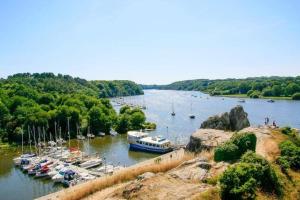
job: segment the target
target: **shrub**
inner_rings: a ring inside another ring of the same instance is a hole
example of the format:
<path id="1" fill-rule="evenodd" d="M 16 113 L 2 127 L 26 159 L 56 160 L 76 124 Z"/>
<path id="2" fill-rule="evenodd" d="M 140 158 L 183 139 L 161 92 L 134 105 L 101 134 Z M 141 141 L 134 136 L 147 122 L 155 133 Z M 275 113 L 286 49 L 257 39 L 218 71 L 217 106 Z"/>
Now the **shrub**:
<path id="1" fill-rule="evenodd" d="M 282 167 L 287 167 L 289 166 L 294 169 L 299 171 L 300 167 L 300 147 L 296 146 L 293 142 L 289 141 L 283 141 L 279 146 L 279 147 L 281 151 L 281 155 L 277 160 L 277 162 L 284 166 Z"/>
<path id="2" fill-rule="evenodd" d="M 233 199 L 237 200 L 242 199 L 255 199 L 256 195 L 255 194 L 257 183 L 256 179 L 253 178 L 253 173 L 254 175 L 257 171 L 255 165 L 246 163 L 239 163 L 239 164 L 233 167 L 229 167 L 223 174 L 220 179 L 221 193 L 222 200 L 223 199 L 229 199 L 227 200 Z"/>
<path id="3" fill-rule="evenodd" d="M 237 133 L 227 142 L 223 144 L 218 146 L 215 150 L 214 159 L 216 161 L 229 161 L 239 159 L 246 151 L 250 150 L 255 151 L 256 145 L 256 139 L 257 141 L 255 134 L 251 133 Z"/>
<path id="4" fill-rule="evenodd" d="M 281 132 L 286 135 L 288 135 L 293 132 L 292 131 L 291 127 L 283 127 L 282 129 L 281 127 Z"/>
<path id="5" fill-rule="evenodd" d="M 282 187 L 275 172 L 267 160 L 251 151 L 246 152 L 241 159 L 241 163 L 227 169 L 223 174 L 220 179 L 221 193 L 222 199 L 237 199 L 235 200 L 244 199 L 255 199 L 256 195 L 255 193 L 258 187 L 263 191 L 270 192 L 280 195 Z"/>
<path id="6" fill-rule="evenodd" d="M 300 93 L 295 93 L 292 97 L 293 100 L 300 100 Z"/>
<path id="7" fill-rule="evenodd" d="M 258 155 L 251 151 L 248 151 L 242 156 L 241 161 L 242 162 L 256 165 L 256 167 L 258 171 L 255 175 L 254 173 L 255 178 L 259 183 L 261 185 L 262 189 L 268 192 L 274 192 L 278 195 L 282 194 L 281 193 L 281 186 L 279 182 L 278 178 L 275 172 L 267 160 L 262 157 L 263 156 Z"/>
<path id="8" fill-rule="evenodd" d="M 229 141 L 229 142 L 224 143 L 223 145 L 218 145 L 220 146 L 216 147 L 214 155 L 214 160 L 217 161 L 226 161 L 235 160 L 239 158 L 239 149 L 236 145 Z"/>
<path id="9" fill-rule="evenodd" d="M 256 147 L 256 143 L 257 139 L 255 134 L 253 133 L 237 133 L 239 134 L 234 134 L 232 138 L 231 139 L 234 144 L 238 146 L 239 150 L 240 156 L 246 152 L 246 151 L 250 150 L 255 152 Z"/>

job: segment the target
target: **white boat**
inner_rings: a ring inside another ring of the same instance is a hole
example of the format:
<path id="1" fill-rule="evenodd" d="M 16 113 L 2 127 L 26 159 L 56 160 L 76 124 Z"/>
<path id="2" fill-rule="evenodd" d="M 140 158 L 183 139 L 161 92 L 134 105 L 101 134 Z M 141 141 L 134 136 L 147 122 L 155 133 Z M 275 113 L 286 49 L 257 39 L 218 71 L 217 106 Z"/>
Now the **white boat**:
<path id="1" fill-rule="evenodd" d="M 89 134 L 91 133 L 87 134 L 87 137 L 90 138 L 95 138 L 95 135 L 93 134 Z"/>
<path id="2" fill-rule="evenodd" d="M 111 172 L 111 174 L 114 170 L 114 166 L 112 165 L 105 165 L 103 166 L 102 166 L 96 169 L 95 171 L 103 173 L 107 173 Z"/>
<path id="3" fill-rule="evenodd" d="M 68 168 L 62 168 L 58 173 L 51 178 L 54 182 L 58 183 L 63 181 L 64 179 L 65 172 L 69 170 Z"/>
<path id="4" fill-rule="evenodd" d="M 237 102 L 243 103 L 247 102 L 243 99 L 241 99 Z"/>
<path id="5" fill-rule="evenodd" d="M 77 139 L 82 140 L 84 140 L 86 138 L 82 135 L 77 135 Z"/>
<path id="6" fill-rule="evenodd" d="M 111 130 L 110 133 L 111 136 L 116 136 L 118 134 L 115 130 Z"/>
<path id="7" fill-rule="evenodd" d="M 18 157 L 13 159 L 14 164 L 16 165 L 20 165 L 23 158 L 24 159 L 31 158 L 36 156 L 36 154 L 24 154 Z"/>
<path id="8" fill-rule="evenodd" d="M 87 169 L 92 168 L 98 166 L 102 164 L 102 159 L 100 158 L 91 158 L 93 159 L 89 159 L 89 160 L 84 162 L 78 165 L 81 167 Z"/>
<path id="9" fill-rule="evenodd" d="M 98 136 L 103 137 L 105 136 L 105 133 L 101 132 L 100 133 L 99 131 Z"/>
<path id="10" fill-rule="evenodd" d="M 130 146 L 130 149 L 134 150 L 150 152 L 159 153 L 166 153 L 172 151 L 173 149 L 170 141 L 160 136 L 152 137 L 148 136 L 148 134 L 144 132 L 133 131 L 129 131 L 127 134 L 127 138 Z"/>

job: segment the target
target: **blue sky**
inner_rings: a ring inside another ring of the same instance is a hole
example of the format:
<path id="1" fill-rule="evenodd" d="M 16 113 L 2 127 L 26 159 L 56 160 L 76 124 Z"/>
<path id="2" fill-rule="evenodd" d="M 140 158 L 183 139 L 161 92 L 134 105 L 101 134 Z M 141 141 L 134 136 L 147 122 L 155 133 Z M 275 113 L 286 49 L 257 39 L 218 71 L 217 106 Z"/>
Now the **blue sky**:
<path id="1" fill-rule="evenodd" d="M 91 80 L 129 79 L 141 83 L 168 83 L 178 80 L 201 78 L 235 78 L 268 75 L 295 76 L 300 74 L 300 1 L 264 0 L 235 0 L 205 1 L 147 0 L 125 1 L 109 0 L 105 1 L 97 0 L 18 0 L 0 0 L 0 77 L 22 72 L 50 72 L 68 74 Z"/>

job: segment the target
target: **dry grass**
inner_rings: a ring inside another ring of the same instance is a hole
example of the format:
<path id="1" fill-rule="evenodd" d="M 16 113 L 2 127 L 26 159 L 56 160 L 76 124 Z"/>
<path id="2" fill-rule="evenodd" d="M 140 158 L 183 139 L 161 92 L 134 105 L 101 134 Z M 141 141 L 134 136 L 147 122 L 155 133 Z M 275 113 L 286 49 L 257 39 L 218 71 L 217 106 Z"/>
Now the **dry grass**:
<path id="1" fill-rule="evenodd" d="M 191 199 L 193 200 L 221 200 L 220 193 L 219 189 L 216 187 L 212 187 L 214 188 L 211 188 L 206 191 L 196 195 Z"/>
<path id="2" fill-rule="evenodd" d="M 164 172 L 168 171 L 178 166 L 184 162 L 195 157 L 191 154 L 186 154 L 180 158 L 175 158 L 170 160 L 157 162 L 147 165 L 139 167 L 125 169 L 118 172 L 111 176 L 100 178 L 81 185 L 78 187 L 71 188 L 64 193 L 60 198 L 64 200 L 78 200 L 86 197 L 94 193 L 114 185 L 125 182 L 135 179 L 140 175 L 146 172 L 151 172 L 155 173 Z"/>

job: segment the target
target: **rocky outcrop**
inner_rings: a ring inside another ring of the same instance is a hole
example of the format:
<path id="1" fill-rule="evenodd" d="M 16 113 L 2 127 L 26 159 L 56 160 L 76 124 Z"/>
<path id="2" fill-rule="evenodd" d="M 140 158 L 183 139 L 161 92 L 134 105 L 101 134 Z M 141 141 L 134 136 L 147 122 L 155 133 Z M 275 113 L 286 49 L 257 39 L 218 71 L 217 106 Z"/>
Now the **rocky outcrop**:
<path id="1" fill-rule="evenodd" d="M 230 132 L 226 132 L 221 130 L 211 129 L 200 129 L 191 135 L 190 140 L 186 148 L 190 151 L 193 152 L 199 152 L 203 150 L 210 150 L 214 148 L 220 144 L 228 140 L 229 140 L 232 135 L 232 133 Z"/>
<path id="2" fill-rule="evenodd" d="M 235 106 L 229 113 L 227 112 L 223 113 L 223 114 L 210 117 L 207 120 L 202 123 L 200 128 L 209 129 L 214 129 L 223 130 L 230 131 L 228 130 L 234 131 L 238 131 L 250 126 L 250 123 L 248 119 L 248 115 L 244 110 L 242 106 Z"/>

